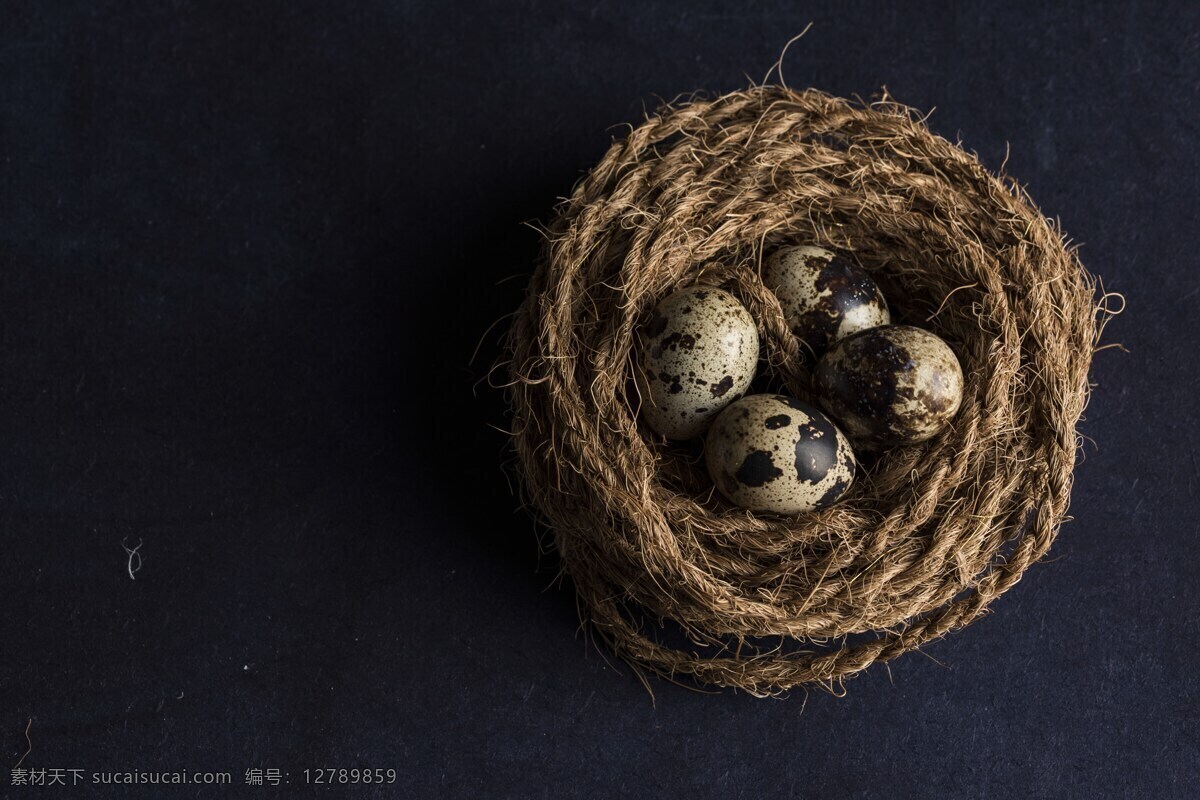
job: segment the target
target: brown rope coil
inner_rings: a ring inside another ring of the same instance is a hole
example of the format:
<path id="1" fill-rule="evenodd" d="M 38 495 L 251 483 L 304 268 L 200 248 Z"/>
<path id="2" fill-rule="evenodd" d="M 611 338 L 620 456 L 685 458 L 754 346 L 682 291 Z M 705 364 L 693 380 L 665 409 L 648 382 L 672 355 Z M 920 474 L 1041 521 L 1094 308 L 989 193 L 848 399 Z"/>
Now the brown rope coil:
<path id="1" fill-rule="evenodd" d="M 1087 401 L 1088 371 L 1103 315 L 1094 300 L 1095 285 L 1059 232 L 1012 180 L 988 173 L 974 156 L 932 133 L 914 112 L 885 98 L 870 105 L 771 85 L 662 108 L 612 147 L 563 203 L 547 233 L 547 249 L 509 333 L 513 437 L 524 494 L 551 530 L 564 569 L 575 583 L 584 617 L 623 659 L 666 676 L 769 694 L 812 683 L 835 691 L 844 678 L 971 623 L 1046 553 L 1067 511 L 1078 441 L 1075 427 Z M 810 398 L 809 363 L 784 321 L 779 303 L 758 278 L 763 253 L 788 242 L 821 244 L 850 254 L 880 282 L 898 321 L 926 327 L 944 338 L 960 356 L 967 382 L 961 411 L 950 428 L 928 443 L 862 457 L 865 467 L 848 497 L 831 508 L 786 519 L 758 516 L 731 506 L 714 493 L 696 449 L 665 442 L 640 424 L 634 380 L 639 326 L 652 306 L 675 287 L 699 282 L 723 286 L 741 298 L 760 325 L 766 387 Z M 654 620 L 672 620 L 693 643 L 671 644 Z"/>

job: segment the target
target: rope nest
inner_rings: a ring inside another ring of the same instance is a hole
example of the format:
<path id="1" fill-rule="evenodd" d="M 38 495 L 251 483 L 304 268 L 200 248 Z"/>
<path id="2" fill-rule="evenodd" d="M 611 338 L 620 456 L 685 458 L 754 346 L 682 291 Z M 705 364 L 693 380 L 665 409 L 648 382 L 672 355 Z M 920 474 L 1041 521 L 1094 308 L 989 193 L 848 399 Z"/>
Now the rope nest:
<path id="1" fill-rule="evenodd" d="M 843 679 L 971 623 L 1047 552 L 1066 513 L 1078 443 L 1075 427 L 1088 398 L 1088 370 L 1105 309 L 1095 306 L 1095 285 L 1059 232 L 1012 180 L 989 173 L 974 156 L 931 132 L 913 111 L 887 99 L 867 105 L 812 91 L 759 86 L 712 99 L 665 106 L 612 147 L 562 204 L 547 234 L 547 250 L 509 333 L 513 438 L 524 495 L 546 523 L 592 629 L 626 661 L 663 675 L 766 695 L 813 683 L 837 692 Z M 809 359 L 787 327 L 779 303 L 759 280 L 761 257 L 776 245 L 814 243 L 851 254 L 880 283 L 898 321 L 932 329 L 957 351 L 966 377 L 963 405 L 951 428 L 924 444 L 860 456 L 863 468 L 850 494 L 834 507 L 785 519 L 756 515 L 724 503 L 707 478 L 698 447 L 667 443 L 640 423 L 634 379 L 639 327 L 657 301 L 679 286 L 705 282 L 737 294 L 757 320 L 764 349 L 759 389 L 811 399 Z"/>

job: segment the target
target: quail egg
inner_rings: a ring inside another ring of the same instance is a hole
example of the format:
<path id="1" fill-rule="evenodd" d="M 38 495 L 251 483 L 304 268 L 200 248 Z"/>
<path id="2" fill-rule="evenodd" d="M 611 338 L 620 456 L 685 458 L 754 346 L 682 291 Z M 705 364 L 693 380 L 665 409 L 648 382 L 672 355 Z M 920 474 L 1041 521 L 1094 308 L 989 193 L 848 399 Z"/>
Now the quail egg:
<path id="1" fill-rule="evenodd" d="M 745 307 L 731 293 L 711 287 L 697 286 L 675 291 L 656 306 L 641 333 L 641 357 L 638 373 L 643 418 L 653 430 L 671 439 L 690 439 L 704 432 L 719 412 L 746 392 L 755 375 L 759 354 L 759 338 L 755 322 Z"/>
<path id="2" fill-rule="evenodd" d="M 754 511 L 787 515 L 827 507 L 844 495 L 854 480 L 856 461 L 848 440 L 823 412 L 799 400 L 784 395 L 757 394 L 744 397 L 721 412 L 711 427 L 705 442 L 705 457 L 709 474 L 719 491 L 734 504 Z"/>
<path id="3" fill-rule="evenodd" d="M 854 441 L 880 446 L 914 444 L 928 440 L 948 425 L 960 408 L 963 391 L 963 373 L 956 355 L 944 341 L 931 332 L 911 326 L 890 325 L 861 332 L 838 342 L 818 363 L 814 382 L 822 406 L 834 416 Z"/>
<path id="4" fill-rule="evenodd" d="M 824 248 L 803 245 L 783 248 L 772 253 L 764 262 L 763 283 L 775 293 L 781 304 L 788 323 L 795 335 L 817 356 L 838 340 L 859 331 L 890 323 L 890 315 L 885 298 L 870 275 L 844 257 Z"/>

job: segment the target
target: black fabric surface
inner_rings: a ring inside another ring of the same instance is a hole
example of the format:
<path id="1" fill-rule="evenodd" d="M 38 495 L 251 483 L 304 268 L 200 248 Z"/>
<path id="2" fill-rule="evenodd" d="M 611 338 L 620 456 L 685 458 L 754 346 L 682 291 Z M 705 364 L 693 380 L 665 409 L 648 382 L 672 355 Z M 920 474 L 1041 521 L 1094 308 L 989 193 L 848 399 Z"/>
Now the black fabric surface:
<path id="1" fill-rule="evenodd" d="M 1200 7 L 1191 3 L 949 5 L 744 3 L 271 3 L 4 3 L 0 28 L 0 531 L 1 535 L 0 796 L 159 797 L 281 796 L 522 797 L 1189 798 L 1200 784 L 1198 433 Z M 652 682 L 655 698 L 580 634 L 573 598 L 505 483 L 502 399 L 478 383 L 497 354 L 494 334 L 469 364 L 484 329 L 518 304 L 540 240 L 522 221 L 548 218 L 555 201 L 657 97 L 738 88 L 762 79 L 789 37 L 814 24 L 788 51 L 783 74 L 790 84 L 867 97 L 885 85 L 897 99 L 933 113 L 931 127 L 1016 176 L 1082 247 L 1083 262 L 1129 300 L 1106 339 L 1129 347 L 1098 354 L 1071 514 L 1049 558 L 971 628 L 848 683 L 842 699 L 819 692 L 767 701 Z M 23 769 L 231 771 L 235 788 L 15 787 L 9 770 L 23 755 Z M 304 768 L 395 768 L 389 788 L 304 786 Z M 289 786 L 242 787 L 246 769 L 282 770 Z"/>

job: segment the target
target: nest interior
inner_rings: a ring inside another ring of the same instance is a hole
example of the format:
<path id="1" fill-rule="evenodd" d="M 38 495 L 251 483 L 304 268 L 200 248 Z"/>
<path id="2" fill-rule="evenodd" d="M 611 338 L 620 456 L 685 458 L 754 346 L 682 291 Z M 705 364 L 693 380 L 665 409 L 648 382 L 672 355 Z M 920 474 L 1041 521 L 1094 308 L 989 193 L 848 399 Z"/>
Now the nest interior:
<path id="1" fill-rule="evenodd" d="M 560 206 L 547 232 L 546 251 L 510 330 L 509 392 L 517 466 L 525 497 L 547 526 L 592 630 L 626 661 L 663 675 L 766 694 L 810 684 L 835 689 L 844 678 L 973 622 L 1047 552 L 1067 511 L 1090 362 L 1101 323 L 1092 279 L 1058 230 L 1013 180 L 991 173 L 960 147 L 930 132 L 920 115 L 887 99 L 869 104 L 771 85 L 664 107 L 617 141 Z M 848 254 L 880 282 L 897 322 L 920 325 L 942 336 L 958 354 L 966 379 L 962 408 L 951 427 L 927 443 L 867 455 L 851 494 L 831 508 L 786 519 L 761 516 L 731 506 L 712 490 L 697 448 L 664 442 L 639 422 L 635 372 L 639 329 L 651 308 L 673 289 L 698 282 L 724 287 L 740 297 L 757 321 L 763 346 L 762 387 L 810 399 L 810 361 L 758 276 L 763 254 L 784 243 L 816 243 Z M 656 620 L 669 620 L 687 636 L 682 642 L 663 635 Z"/>

